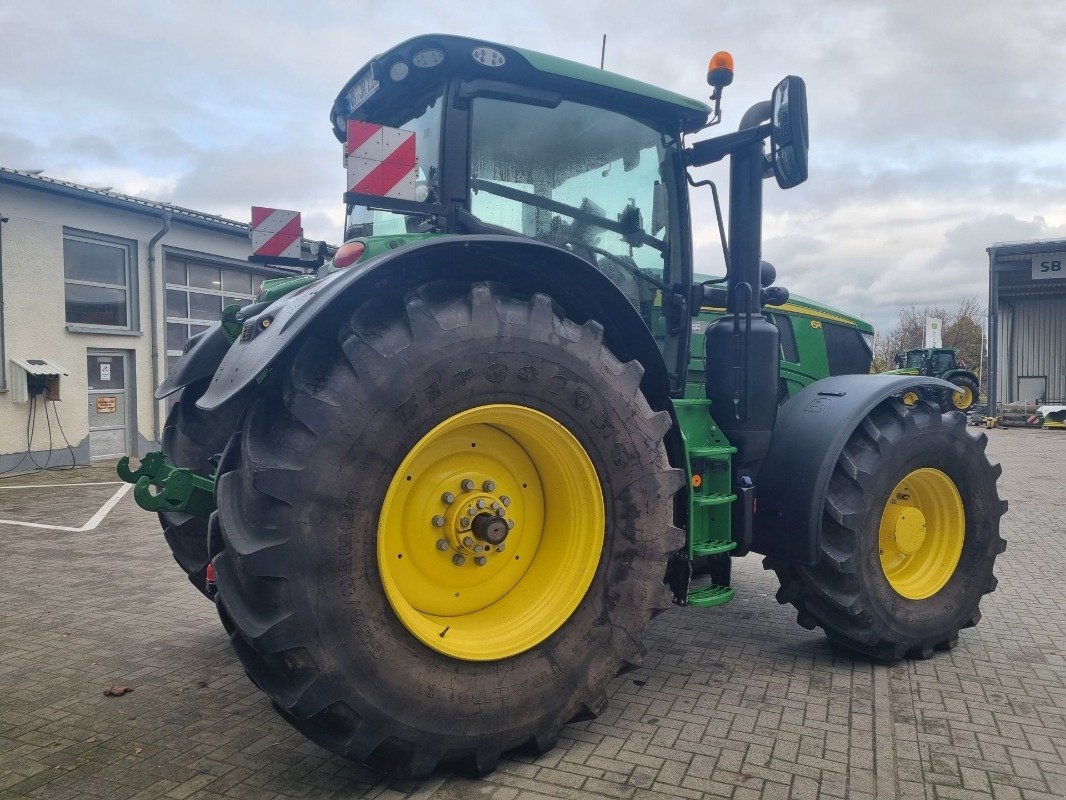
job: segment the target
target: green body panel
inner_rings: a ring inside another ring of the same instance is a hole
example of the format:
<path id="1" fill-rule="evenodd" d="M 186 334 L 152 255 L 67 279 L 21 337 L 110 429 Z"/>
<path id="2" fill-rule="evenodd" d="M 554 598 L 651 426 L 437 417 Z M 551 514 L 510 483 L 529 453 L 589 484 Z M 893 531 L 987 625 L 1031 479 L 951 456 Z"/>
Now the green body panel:
<path id="1" fill-rule="evenodd" d="M 732 538 L 731 514 L 736 495 L 732 493 L 732 478 L 731 459 L 736 450 L 717 427 L 710 415 L 710 401 L 706 399 L 674 399 L 672 403 L 685 450 L 685 467 L 688 484 L 688 521 L 687 554 L 690 560 L 698 557 L 726 553 L 737 548 Z M 710 587 L 689 593 L 688 604 L 702 607 L 718 605 L 731 599 L 735 593 L 730 587 Z"/>
<path id="2" fill-rule="evenodd" d="M 130 470 L 128 455 L 121 458 L 117 465 L 117 473 L 123 481 L 134 484 L 134 497 L 139 506 L 150 512 L 179 512 L 206 518 L 215 510 L 214 493 L 214 477 L 167 465 L 163 451 L 153 451 L 143 457 L 137 470 Z"/>
<path id="3" fill-rule="evenodd" d="M 442 233 L 432 232 L 425 232 L 421 233 L 412 233 L 358 237 L 347 239 L 345 244 L 360 242 L 364 244 L 366 249 L 359 261 L 364 261 L 405 246 L 443 235 Z M 325 271 L 328 275 L 346 268 L 334 268 L 331 260 L 328 264 Z"/>
<path id="4" fill-rule="evenodd" d="M 557 76 L 582 81 L 599 86 L 627 92 L 677 106 L 689 113 L 694 112 L 705 117 L 712 111 L 708 105 L 700 101 L 612 72 L 547 54 L 516 47 L 510 48 L 519 53 L 537 70 Z"/>
<path id="5" fill-rule="evenodd" d="M 780 374 L 789 398 L 812 382 L 830 376 L 823 320 L 850 326 L 864 333 L 873 334 L 872 326 L 864 321 L 802 298 L 794 298 L 781 307 L 765 307 L 764 312 L 773 323 L 784 324 L 780 317 L 787 317 L 792 327 L 799 360 L 794 362 L 787 359 L 783 347 L 780 362 Z M 704 336 L 694 335 L 691 340 L 689 366 L 686 385 L 685 398 L 700 398 L 706 396 Z M 725 313 L 723 308 L 703 307 L 693 323 L 693 334 L 699 334 Z"/>
<path id="6" fill-rule="evenodd" d="M 570 96 L 599 95 L 601 99 L 608 93 L 620 92 L 632 96 L 632 101 L 627 104 L 625 98 L 615 98 L 611 101 L 614 106 L 641 105 L 654 115 L 677 119 L 682 130 L 693 133 L 705 127 L 711 110 L 704 102 L 616 73 L 540 52 L 475 38 L 443 34 L 429 34 L 412 38 L 391 48 L 360 68 L 344 86 L 334 102 L 330 113 L 336 135 L 343 141 L 346 133 L 337 121 L 355 112 L 348 92 L 371 76 L 371 69 L 376 65 L 381 87 L 359 102 L 358 108 L 373 108 L 391 91 L 403 90 L 403 85 L 382 80 L 389 64 L 407 59 L 420 49 L 430 48 L 448 53 L 442 74 L 458 75 L 464 78 L 512 81 L 528 87 L 562 91 Z M 504 57 L 506 67 L 501 70 L 479 66 L 468 58 L 473 48 L 490 47 Z"/>
<path id="7" fill-rule="evenodd" d="M 231 343 L 236 341 L 240 335 L 242 326 L 241 322 L 237 320 L 236 316 L 242 307 L 240 304 L 232 304 L 227 306 L 223 309 L 220 322 L 224 333 Z"/>
<path id="8" fill-rule="evenodd" d="M 314 282 L 318 278 L 313 274 L 302 275 L 264 280 L 256 298 L 256 302 L 272 302 L 304 286 Z"/>

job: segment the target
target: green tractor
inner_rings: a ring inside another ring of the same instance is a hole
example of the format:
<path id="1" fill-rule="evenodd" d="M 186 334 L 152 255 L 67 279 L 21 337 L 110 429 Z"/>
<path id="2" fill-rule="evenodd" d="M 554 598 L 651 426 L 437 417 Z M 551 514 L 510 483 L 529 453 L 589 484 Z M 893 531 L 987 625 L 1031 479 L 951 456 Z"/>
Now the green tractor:
<path id="1" fill-rule="evenodd" d="M 922 398 L 935 403 L 945 412 L 954 410 L 967 412 L 979 401 L 980 389 L 979 379 L 958 357 L 957 348 L 908 349 L 905 358 L 900 354 L 895 358 L 900 366 L 885 373 L 896 375 L 916 375 L 936 377 L 953 385 L 952 389 L 943 389 L 926 386 L 916 386 L 905 391 L 902 397 L 905 404 L 912 405 Z"/>
<path id="2" fill-rule="evenodd" d="M 959 630 L 977 624 L 981 597 L 994 589 L 993 562 L 1005 545 L 999 534 L 998 468 L 986 460 L 984 436 L 968 434 L 963 416 L 897 399 L 906 387 L 951 387 L 933 377 L 847 374 L 843 362 L 869 366 L 869 354 L 840 356 L 825 333 L 826 377 L 784 369 L 786 319 L 823 332 L 834 313 L 790 298 L 761 264 L 762 185 L 771 174 L 785 190 L 807 178 L 805 84 L 791 75 L 743 116 L 738 131 L 687 142 L 717 120 L 722 89 L 733 80 L 731 58 L 716 55 L 708 72 L 713 107 L 631 79 L 535 52 L 459 36 L 418 36 L 374 58 L 344 86 L 330 116 L 350 166 L 346 241 L 318 275 L 267 283 L 252 306 L 227 309 L 221 324 L 195 338 L 157 396 L 182 390 L 161 454 L 123 471 L 143 505 L 208 536 L 203 578 L 244 668 L 287 720 L 316 742 L 356 761 L 419 778 L 444 765 L 483 775 L 511 748 L 550 749 L 564 724 L 600 712 L 610 680 L 640 662 L 647 623 L 671 604 L 709 609 L 730 600 L 729 558 L 759 552 L 780 580 L 779 601 L 796 607 L 800 624 L 872 659 L 924 658 L 956 644 Z M 726 159 L 731 167 L 726 277 L 694 280 L 688 171 Z M 838 314 L 841 331 L 865 348 L 867 329 Z"/>

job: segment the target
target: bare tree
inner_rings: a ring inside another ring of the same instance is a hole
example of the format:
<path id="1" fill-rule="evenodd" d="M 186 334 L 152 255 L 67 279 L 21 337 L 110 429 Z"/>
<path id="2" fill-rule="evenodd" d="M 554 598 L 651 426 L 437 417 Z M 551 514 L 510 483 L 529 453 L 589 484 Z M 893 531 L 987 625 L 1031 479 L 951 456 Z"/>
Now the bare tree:
<path id="1" fill-rule="evenodd" d="M 973 372 L 980 371 L 985 311 L 975 296 L 959 302 L 952 310 L 940 306 L 912 307 L 900 309 L 894 326 L 878 334 L 875 341 L 873 371 L 877 372 L 892 369 L 894 356 L 910 349 L 923 347 L 926 317 L 933 317 L 943 320 L 942 346 L 956 348 L 960 357 Z"/>

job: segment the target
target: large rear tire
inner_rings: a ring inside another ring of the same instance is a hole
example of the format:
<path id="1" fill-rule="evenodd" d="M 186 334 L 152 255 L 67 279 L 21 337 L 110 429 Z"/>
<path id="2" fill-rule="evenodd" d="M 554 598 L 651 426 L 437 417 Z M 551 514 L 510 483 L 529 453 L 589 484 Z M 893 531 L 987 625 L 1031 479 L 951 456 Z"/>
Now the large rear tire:
<path id="1" fill-rule="evenodd" d="M 807 628 L 821 627 L 831 641 L 881 661 L 930 656 L 935 649 L 949 649 L 957 643 L 959 629 L 975 625 L 980 618 L 979 604 L 983 595 L 995 590 L 994 561 L 1007 545 L 999 534 L 999 522 L 1007 504 L 999 499 L 995 484 L 1002 470 L 989 462 L 984 453 L 987 437 L 968 433 L 961 413 L 942 414 L 929 402 L 908 407 L 895 400 L 887 400 L 868 415 L 850 437 L 832 475 L 825 503 L 818 563 L 809 567 L 767 557 L 763 566 L 776 571 L 781 584 L 777 600 L 796 606 L 798 623 Z"/>
<path id="2" fill-rule="evenodd" d="M 215 412 L 206 412 L 196 407 L 196 402 L 207 389 L 211 380 L 203 380 L 186 387 L 169 413 L 163 428 L 162 449 L 169 464 L 207 474 L 214 473 L 215 467 L 210 460 L 220 454 L 237 427 L 240 410 L 234 402 Z M 208 519 L 178 512 L 160 512 L 158 516 L 167 543 L 177 563 L 187 575 L 191 583 L 202 593 L 208 596 L 205 571 L 208 561 Z"/>
<path id="3" fill-rule="evenodd" d="M 547 750 L 567 721 L 601 711 L 608 681 L 643 655 L 640 637 L 651 616 L 671 603 L 662 579 L 668 556 L 684 539 L 672 522 L 672 497 L 684 480 L 669 464 L 662 440 L 672 424 L 667 412 L 652 412 L 640 388 L 643 369 L 635 362 L 622 365 L 603 344 L 601 326 L 561 320 L 543 294 L 520 300 L 499 286 L 427 284 L 403 301 L 369 300 L 334 331 L 324 325 L 264 381 L 223 461 L 216 489 L 222 548 L 215 558 L 221 615 L 232 627 L 232 642 L 245 668 L 287 720 L 312 739 L 339 754 L 392 772 L 421 778 L 445 762 L 476 775 L 492 770 L 502 752 L 524 745 Z M 500 520 L 515 520 L 502 548 Z"/>

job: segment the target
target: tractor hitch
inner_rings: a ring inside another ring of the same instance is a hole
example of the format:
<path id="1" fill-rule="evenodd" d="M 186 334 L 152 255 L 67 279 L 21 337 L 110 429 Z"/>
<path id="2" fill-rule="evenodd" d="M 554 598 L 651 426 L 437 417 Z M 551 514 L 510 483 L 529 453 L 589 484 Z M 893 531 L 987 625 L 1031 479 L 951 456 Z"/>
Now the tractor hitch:
<path id="1" fill-rule="evenodd" d="M 160 451 L 154 451 L 144 455 L 137 470 L 131 470 L 128 455 L 121 458 L 117 465 L 118 476 L 125 482 L 134 484 L 134 497 L 139 506 L 148 511 L 159 512 L 179 512 L 201 517 L 208 517 L 215 508 L 213 478 L 184 468 L 174 467 L 166 463 L 164 454 Z"/>

